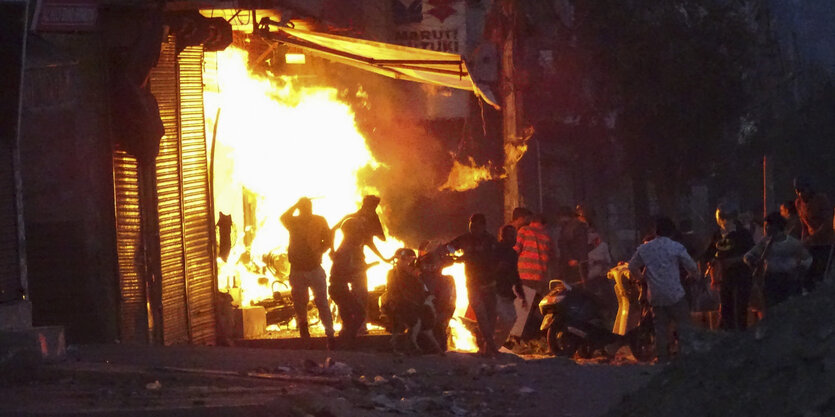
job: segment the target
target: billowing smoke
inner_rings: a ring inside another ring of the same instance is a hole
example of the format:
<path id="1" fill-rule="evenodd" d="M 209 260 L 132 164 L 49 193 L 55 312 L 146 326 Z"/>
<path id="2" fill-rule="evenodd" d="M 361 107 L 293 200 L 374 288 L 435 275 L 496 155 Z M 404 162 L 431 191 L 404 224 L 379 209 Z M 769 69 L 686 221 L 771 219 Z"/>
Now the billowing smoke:
<path id="1" fill-rule="evenodd" d="M 367 140 L 370 150 L 382 166 L 359 173 L 359 182 L 363 189 L 380 194 L 383 221 L 390 233 L 411 246 L 417 246 L 422 240 L 443 240 L 466 231 L 468 217 L 475 212 L 482 212 L 488 216 L 489 227 L 494 231 L 501 225 L 502 205 L 501 182 L 496 180 L 502 178 L 502 155 L 499 113 L 486 107 L 482 113 L 474 97 L 470 98 L 471 111 L 468 118 L 422 120 L 415 110 L 414 94 L 425 90 L 415 83 L 390 79 L 364 71 L 340 65 L 314 60 L 306 65 L 303 81 L 311 85 L 335 87 L 340 91 L 340 99 L 350 103 L 356 114 L 359 128 Z M 450 174 L 457 165 L 475 168 L 489 167 L 491 176 L 479 185 L 468 188 L 444 187 L 450 180 Z"/>

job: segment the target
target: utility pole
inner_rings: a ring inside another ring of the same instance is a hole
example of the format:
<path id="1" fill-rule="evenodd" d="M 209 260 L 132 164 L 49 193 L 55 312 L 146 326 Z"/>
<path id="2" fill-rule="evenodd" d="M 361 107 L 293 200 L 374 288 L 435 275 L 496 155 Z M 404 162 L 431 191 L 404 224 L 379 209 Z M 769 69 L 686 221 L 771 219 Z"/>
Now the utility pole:
<path id="1" fill-rule="evenodd" d="M 518 122 L 521 115 L 521 110 L 518 105 L 520 100 L 519 93 L 516 88 L 514 65 L 514 55 L 516 36 L 517 0 L 500 0 L 504 27 L 501 52 L 501 71 L 500 90 L 503 98 L 502 111 L 504 166 L 506 177 L 504 181 L 503 198 L 505 222 L 511 220 L 512 209 L 520 205 L 519 181 L 516 161 L 509 159 L 512 153 L 508 152 L 518 145 L 519 137 L 519 129 Z"/>

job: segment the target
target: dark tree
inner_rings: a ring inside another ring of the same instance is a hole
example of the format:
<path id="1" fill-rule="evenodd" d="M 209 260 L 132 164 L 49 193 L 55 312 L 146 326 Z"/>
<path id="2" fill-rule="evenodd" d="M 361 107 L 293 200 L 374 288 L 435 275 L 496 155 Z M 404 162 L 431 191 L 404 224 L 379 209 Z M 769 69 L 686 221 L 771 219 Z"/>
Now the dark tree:
<path id="1" fill-rule="evenodd" d="M 746 2 L 710 0 L 649 0 L 643 1 L 601 0 L 578 5 L 579 36 L 593 54 L 592 61 L 601 77 L 597 82 L 605 86 L 607 94 L 598 96 L 597 108 L 608 108 L 618 113 L 616 132 L 623 141 L 626 167 L 635 187 L 636 212 L 640 220 L 648 216 L 646 184 L 654 183 L 662 211 L 674 214 L 680 191 L 693 180 L 725 173 L 736 161 L 734 137 L 748 102 L 745 81 L 756 42 L 753 12 Z"/>

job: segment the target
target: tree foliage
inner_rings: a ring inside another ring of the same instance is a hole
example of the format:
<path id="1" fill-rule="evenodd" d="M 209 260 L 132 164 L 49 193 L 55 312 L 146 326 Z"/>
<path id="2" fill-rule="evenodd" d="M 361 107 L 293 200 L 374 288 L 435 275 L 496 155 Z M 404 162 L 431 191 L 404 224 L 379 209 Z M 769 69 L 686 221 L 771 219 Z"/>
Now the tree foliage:
<path id="1" fill-rule="evenodd" d="M 578 5 L 580 39 L 593 54 L 592 60 L 602 78 L 596 81 L 606 86 L 607 94 L 598 96 L 597 107 L 610 109 L 618 114 L 617 135 L 623 138 L 627 164 L 636 180 L 648 180 L 658 187 L 662 205 L 672 205 L 680 188 L 692 179 L 708 176 L 723 171 L 722 166 L 733 162 L 733 140 L 748 101 L 745 79 L 749 73 L 756 42 L 756 10 L 749 2 L 712 0 L 601 0 Z"/>

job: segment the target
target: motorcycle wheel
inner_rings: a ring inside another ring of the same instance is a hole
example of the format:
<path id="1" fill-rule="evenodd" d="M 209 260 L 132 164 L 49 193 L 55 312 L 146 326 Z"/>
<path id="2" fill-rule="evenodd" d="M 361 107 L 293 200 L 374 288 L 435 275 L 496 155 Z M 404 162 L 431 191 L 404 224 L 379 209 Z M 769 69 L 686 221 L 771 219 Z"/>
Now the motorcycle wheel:
<path id="1" fill-rule="evenodd" d="M 639 328 L 632 336 L 629 341 L 630 349 L 633 355 L 638 361 L 645 362 L 649 362 L 656 356 L 654 335 L 652 330 L 648 328 Z"/>
<path id="2" fill-rule="evenodd" d="M 550 352 L 556 356 L 572 357 L 577 349 L 579 344 L 577 338 L 569 333 L 568 332 L 560 331 L 554 326 L 550 326 L 546 335 L 546 339 Z"/>

